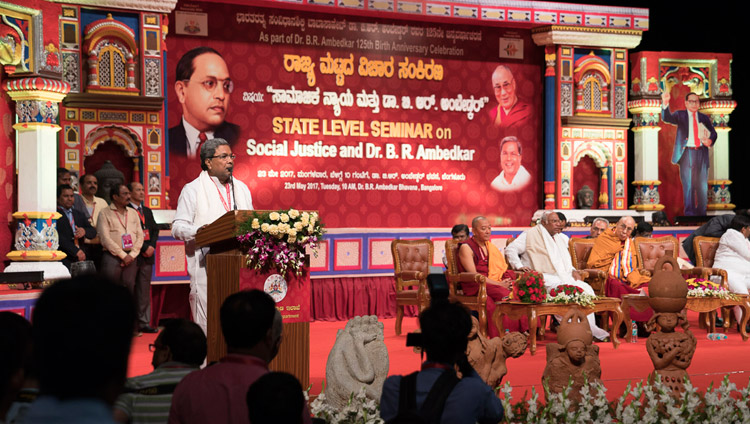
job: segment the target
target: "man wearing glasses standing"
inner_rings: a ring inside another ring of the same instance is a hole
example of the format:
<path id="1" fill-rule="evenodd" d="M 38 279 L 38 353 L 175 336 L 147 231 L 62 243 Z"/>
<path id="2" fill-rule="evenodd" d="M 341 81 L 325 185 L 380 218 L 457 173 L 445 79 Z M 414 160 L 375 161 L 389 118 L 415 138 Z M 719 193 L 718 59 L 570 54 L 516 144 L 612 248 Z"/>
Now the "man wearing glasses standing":
<path id="1" fill-rule="evenodd" d="M 194 321 L 206 332 L 207 320 L 207 278 L 205 264 L 205 256 L 208 252 L 208 248 L 196 249 L 195 240 L 196 233 L 230 210 L 248 210 L 253 209 L 251 194 L 248 187 L 242 182 L 233 178 L 232 173 L 235 157 L 227 141 L 223 139 L 218 138 L 208 140 L 201 145 L 200 156 L 202 171 L 197 178 L 184 186 L 180 194 L 174 219 L 172 223 L 172 235 L 177 239 L 184 240 L 191 288 L 189 298 Z"/>
<path id="2" fill-rule="evenodd" d="M 684 199 L 684 214 L 691 216 L 701 216 L 706 215 L 707 205 L 707 184 L 709 161 L 709 148 L 717 140 L 717 134 L 708 116 L 699 112 L 700 98 L 697 93 L 689 93 L 685 98 L 686 110 L 671 112 L 669 106 L 671 95 L 668 90 L 662 93 L 662 120 L 667 123 L 673 124 L 677 126 L 672 162 L 679 165 Z"/>
<path id="3" fill-rule="evenodd" d="M 217 51 L 209 47 L 198 47 L 184 54 L 178 62 L 176 70 L 175 91 L 183 111 L 181 123 L 169 129 L 169 156 L 180 156 L 195 159 L 200 152 L 200 145 L 207 140 L 214 138 L 222 138 L 233 144 L 239 134 L 239 127 L 224 120 L 229 106 L 230 95 L 234 87 L 229 75 L 227 64 Z"/>

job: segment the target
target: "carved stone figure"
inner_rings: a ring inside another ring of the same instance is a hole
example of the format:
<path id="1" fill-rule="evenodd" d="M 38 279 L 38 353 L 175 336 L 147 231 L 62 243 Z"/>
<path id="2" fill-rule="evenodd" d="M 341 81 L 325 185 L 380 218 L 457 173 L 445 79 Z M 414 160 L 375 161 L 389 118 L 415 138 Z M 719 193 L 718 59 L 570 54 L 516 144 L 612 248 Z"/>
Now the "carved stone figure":
<path id="1" fill-rule="evenodd" d="M 506 361 L 509 358 L 516 358 L 521 356 L 525 352 L 527 344 L 527 337 L 519 332 L 508 333 L 501 339 L 497 337 L 491 339 L 484 336 L 478 331 L 479 325 L 476 317 L 472 317 L 473 324 L 471 333 L 469 335 L 469 342 L 467 348 L 467 357 L 469 362 L 483 380 L 491 387 L 496 387 L 501 384 L 502 379 L 507 372 Z"/>
<path id="2" fill-rule="evenodd" d="M 649 304 L 656 312 L 646 325 L 651 334 L 647 340 L 647 350 L 655 369 L 649 376 L 649 381 L 653 382 L 658 376 L 663 384 L 671 390 L 673 395 L 679 398 L 684 392 L 684 382 L 688 375 L 686 371 L 690 364 L 698 342 L 690 329 L 683 309 L 687 301 L 687 286 L 684 279 L 679 272 L 679 268 L 674 258 L 665 256 L 657 261 L 654 274 L 649 285 Z M 685 332 L 674 332 L 678 325 L 682 327 Z"/>
<path id="3" fill-rule="evenodd" d="M 588 185 L 584 185 L 577 193 L 577 201 L 579 209 L 592 209 L 594 202 L 594 193 L 592 189 Z"/>
<path id="4" fill-rule="evenodd" d="M 113 186 L 119 183 L 124 185 L 125 181 L 124 174 L 113 165 L 111 161 L 107 160 L 98 171 L 94 173 L 98 181 L 98 188 L 96 196 L 103 198 L 109 203 L 111 203 L 110 195 L 110 191 Z"/>
<path id="5" fill-rule="evenodd" d="M 599 347 L 593 344 L 593 337 L 586 316 L 577 308 L 573 308 L 566 313 L 557 331 L 558 342 L 548 344 L 546 348 L 547 354 L 547 363 L 543 375 L 542 380 L 547 382 L 550 393 L 562 393 L 572 379 L 572 385 L 571 390 L 568 398 L 574 403 L 570 406 L 575 407 L 575 402 L 581 399 L 580 390 L 586 382 L 590 383 L 601 379 L 601 368 L 599 358 Z"/>
<path id="6" fill-rule="evenodd" d="M 389 366 L 388 354 L 383 335 L 383 324 L 374 316 L 354 317 L 348 321 L 344 329 L 338 331 L 336 340 L 327 360 L 325 397 L 328 404 L 335 408 L 343 408 L 347 403 L 352 393 L 357 393 L 364 386 L 366 390 L 367 398 L 379 401 L 384 381 L 387 377 Z"/>

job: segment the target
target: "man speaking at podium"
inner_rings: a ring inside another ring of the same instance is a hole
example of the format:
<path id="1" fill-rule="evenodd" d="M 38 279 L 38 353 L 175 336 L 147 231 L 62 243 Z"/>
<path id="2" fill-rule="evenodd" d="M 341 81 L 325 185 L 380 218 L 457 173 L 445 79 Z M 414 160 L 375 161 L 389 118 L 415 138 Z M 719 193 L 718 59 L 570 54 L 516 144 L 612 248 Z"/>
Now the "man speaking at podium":
<path id="1" fill-rule="evenodd" d="M 244 183 L 232 177 L 233 162 L 235 158 L 227 141 L 216 137 L 203 143 L 199 152 L 202 171 L 197 178 L 184 186 L 180 194 L 174 219 L 172 223 L 172 236 L 185 242 L 188 272 L 190 276 L 190 293 L 189 298 L 193 319 L 206 333 L 207 321 L 207 279 L 205 259 L 208 248 L 195 249 L 195 237 L 197 232 L 231 210 L 253 210 L 251 193 Z"/>

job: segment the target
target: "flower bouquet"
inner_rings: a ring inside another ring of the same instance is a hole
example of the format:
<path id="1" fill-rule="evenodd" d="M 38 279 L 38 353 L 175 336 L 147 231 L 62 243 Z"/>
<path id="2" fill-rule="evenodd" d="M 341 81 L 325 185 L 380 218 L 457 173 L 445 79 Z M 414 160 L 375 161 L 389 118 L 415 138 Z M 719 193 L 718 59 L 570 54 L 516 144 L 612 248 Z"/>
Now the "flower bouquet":
<path id="1" fill-rule="evenodd" d="M 582 288 L 576 286 L 564 284 L 556 287 L 548 292 L 546 298 L 546 302 L 565 304 L 575 303 L 580 305 L 583 307 L 593 307 L 596 296 L 585 293 Z"/>
<path id="2" fill-rule="evenodd" d="M 324 232 L 323 224 L 319 222 L 317 211 L 310 213 L 293 209 L 267 212 L 253 212 L 252 216 L 238 227 L 236 237 L 247 255 L 247 266 L 265 273 L 274 269 L 283 275 L 290 271 L 300 276 L 305 264 L 306 248 L 315 249 Z"/>
<path id="3" fill-rule="evenodd" d="M 539 303 L 544 302 L 546 293 L 544 285 L 544 280 L 542 274 L 533 271 L 521 273 L 521 274 L 514 283 L 510 299 L 519 301 L 525 303 Z"/>
<path id="4" fill-rule="evenodd" d="M 688 286 L 688 297 L 713 297 L 722 299 L 735 300 L 740 299 L 733 293 L 729 292 L 726 288 L 715 282 L 701 278 L 693 278 L 685 280 Z"/>

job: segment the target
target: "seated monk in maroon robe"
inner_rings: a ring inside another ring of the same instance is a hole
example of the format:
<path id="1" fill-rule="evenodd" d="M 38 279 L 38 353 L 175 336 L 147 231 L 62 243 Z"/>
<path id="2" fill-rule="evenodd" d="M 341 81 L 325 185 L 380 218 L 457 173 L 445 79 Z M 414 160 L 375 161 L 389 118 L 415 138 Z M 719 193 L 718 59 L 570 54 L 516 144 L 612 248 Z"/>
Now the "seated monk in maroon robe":
<path id="1" fill-rule="evenodd" d="M 499 337 L 499 332 L 493 321 L 492 316 L 496 306 L 495 302 L 500 301 L 508 297 L 512 290 L 512 285 L 515 280 L 515 273 L 509 269 L 503 255 L 495 245 L 490 242 L 491 232 L 491 226 L 486 218 L 480 216 L 472 219 L 472 237 L 459 246 L 457 267 L 459 272 L 476 272 L 487 277 L 486 288 L 488 297 L 486 306 L 488 317 L 488 337 Z M 503 326 L 511 331 L 528 331 L 528 323 L 526 318 L 519 320 L 511 320 L 504 316 Z M 466 295 L 475 295 L 479 289 L 479 283 L 461 283 L 461 287 Z"/>
<path id="2" fill-rule="evenodd" d="M 597 237 L 588 260 L 587 267 L 602 270 L 607 273 L 608 277 L 605 287 L 605 293 L 607 297 L 621 298 L 627 294 L 641 294 L 641 288 L 647 287 L 650 277 L 643 275 L 638 271 L 636 262 L 635 247 L 630 235 L 635 227 L 635 220 L 631 217 L 627 216 L 620 219 L 613 230 L 606 230 Z M 650 308 L 640 312 L 631 307 L 630 313 L 631 319 L 640 322 L 649 320 L 654 312 Z"/>

